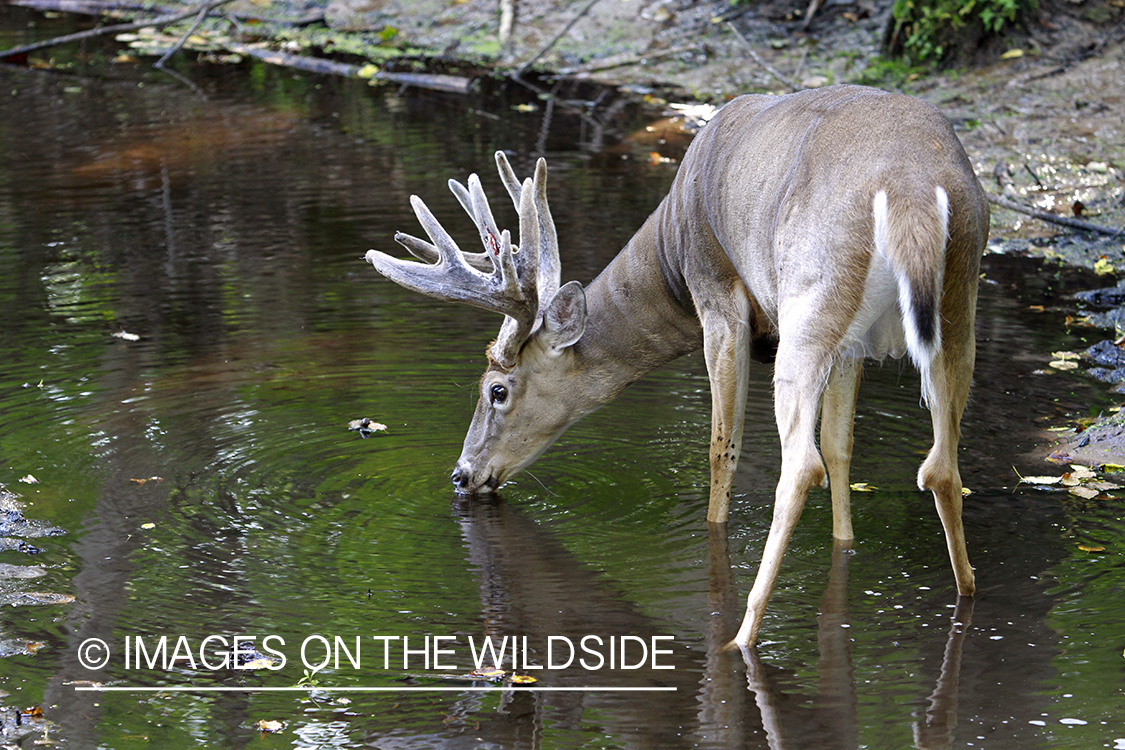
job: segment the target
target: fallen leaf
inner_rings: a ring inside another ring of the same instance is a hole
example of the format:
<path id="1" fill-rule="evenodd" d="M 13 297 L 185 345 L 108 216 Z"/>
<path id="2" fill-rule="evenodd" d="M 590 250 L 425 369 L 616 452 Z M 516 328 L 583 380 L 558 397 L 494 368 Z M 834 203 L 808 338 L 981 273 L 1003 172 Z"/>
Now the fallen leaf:
<path id="1" fill-rule="evenodd" d="M 110 334 L 114 337 L 120 338 L 120 339 L 133 342 L 138 341 L 142 338 L 138 335 L 123 330 Z"/>
<path id="2" fill-rule="evenodd" d="M 1055 360 L 1048 363 L 1050 367 L 1060 370 L 1070 370 L 1077 369 L 1078 365 L 1076 362 L 1068 360 Z"/>
<path id="3" fill-rule="evenodd" d="M 1072 494 L 1087 500 L 1090 500 L 1096 497 L 1101 493 L 1098 490 L 1083 486 L 1079 486 L 1075 487 L 1071 487 L 1068 491 Z"/>
<path id="4" fill-rule="evenodd" d="M 22 712 L 24 715 L 32 717 L 43 717 L 43 712 L 41 706 L 34 706 L 26 709 Z"/>
<path id="5" fill-rule="evenodd" d="M 18 481 L 29 484 L 36 484 L 40 482 L 31 474 L 27 474 L 26 476 L 20 478 Z"/>
<path id="6" fill-rule="evenodd" d="M 379 68 L 372 64 L 366 64 L 357 71 L 357 76 L 361 78 L 368 79 L 372 78 L 379 72 Z"/>
<path id="7" fill-rule="evenodd" d="M 281 721 L 275 721 L 259 720 L 258 725 L 259 729 L 264 732 L 275 732 L 279 731 L 284 727 Z"/>
<path id="8" fill-rule="evenodd" d="M 151 522 L 148 522 L 141 524 L 140 528 L 147 530 L 155 528 L 156 524 Z"/>
<path id="9" fill-rule="evenodd" d="M 865 482 L 857 482 L 851 484 L 849 488 L 853 491 L 862 492 L 870 492 L 874 491 L 878 488 Z"/>
<path id="10" fill-rule="evenodd" d="M 1113 263 L 1109 259 L 1102 255 L 1094 264 L 1094 271 L 1099 275 L 1107 275 L 1115 272 L 1115 268 Z"/>
<path id="11" fill-rule="evenodd" d="M 971 495 L 972 493 L 971 489 L 963 486 L 961 492 L 961 493 L 963 497 L 967 497 Z"/>
<path id="12" fill-rule="evenodd" d="M 1076 360 L 1081 358 L 1081 354 L 1069 351 L 1058 351 L 1051 353 L 1051 356 L 1058 360 Z"/>
<path id="13" fill-rule="evenodd" d="M 1112 463 L 1106 463 L 1101 466 L 1101 470 L 1104 472 L 1121 472 L 1125 471 L 1125 465 L 1118 464 Z"/>
<path id="14" fill-rule="evenodd" d="M 529 675 L 520 675 L 516 674 L 511 677 L 510 682 L 514 684 L 532 684 L 538 682 L 537 678 Z"/>
<path id="15" fill-rule="evenodd" d="M 270 668 L 274 666 L 276 662 L 272 659 L 264 656 L 263 658 L 255 659 L 239 666 L 240 669 L 251 669 L 249 670 L 257 669 Z"/>
<path id="16" fill-rule="evenodd" d="M 1022 57 L 1025 53 L 1023 49 L 1015 48 L 1017 49 L 1011 49 L 1005 52 L 1001 55 L 1001 59 L 1014 59 Z"/>
<path id="17" fill-rule="evenodd" d="M 1101 552 L 1105 551 L 1105 546 L 1097 546 L 1079 545 L 1078 548 L 1083 551 L 1090 552 Z"/>

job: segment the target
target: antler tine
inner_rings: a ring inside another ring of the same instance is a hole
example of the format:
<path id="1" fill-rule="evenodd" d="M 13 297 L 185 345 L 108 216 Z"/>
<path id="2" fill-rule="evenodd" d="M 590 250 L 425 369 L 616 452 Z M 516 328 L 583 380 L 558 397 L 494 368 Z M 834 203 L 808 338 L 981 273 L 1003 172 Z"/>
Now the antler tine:
<path id="1" fill-rule="evenodd" d="M 561 283 L 561 266 L 557 233 L 547 201 L 547 167 L 545 159 L 538 158 L 534 173 L 534 204 L 538 219 L 539 230 L 538 275 L 538 294 L 541 308 L 553 298 Z M 522 219 L 523 213 L 521 206 L 522 186 L 503 151 L 496 151 L 495 159 L 501 179 Z M 521 229 L 520 248 L 526 247 L 526 239 Z"/>
<path id="2" fill-rule="evenodd" d="M 409 250 L 420 249 L 419 257 L 434 257 L 435 263 L 420 263 L 399 260 L 379 251 L 371 250 L 365 256 L 384 276 L 408 289 L 440 299 L 462 302 L 504 314 L 530 329 L 537 312 L 536 300 L 521 293 L 509 235 L 505 230 L 499 240 L 499 261 L 491 274 L 482 273 L 467 264 L 460 249 L 419 197 L 411 196 L 411 206 L 433 244 L 400 233 L 395 238 Z"/>
<path id="3" fill-rule="evenodd" d="M 538 217 L 540 241 L 539 260 L 539 291 L 540 307 L 544 306 L 553 298 L 561 283 L 561 265 L 557 232 L 547 201 L 547 167 L 545 159 L 539 158 L 536 165 L 534 182 L 535 188 L 535 206 Z"/>
<path id="4" fill-rule="evenodd" d="M 520 206 L 522 186 L 503 151 L 497 151 L 495 154 L 495 159 L 500 177 L 511 199 L 516 210 L 519 211 Z"/>

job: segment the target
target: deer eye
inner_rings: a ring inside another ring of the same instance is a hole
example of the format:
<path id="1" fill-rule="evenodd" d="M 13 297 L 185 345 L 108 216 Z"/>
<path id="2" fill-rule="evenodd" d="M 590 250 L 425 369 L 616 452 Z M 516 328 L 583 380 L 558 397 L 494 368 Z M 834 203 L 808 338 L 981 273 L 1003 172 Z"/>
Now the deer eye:
<path id="1" fill-rule="evenodd" d="M 503 404 L 506 400 L 508 396 L 508 390 L 505 386 L 498 384 L 493 384 L 490 389 L 490 399 L 492 404 Z"/>

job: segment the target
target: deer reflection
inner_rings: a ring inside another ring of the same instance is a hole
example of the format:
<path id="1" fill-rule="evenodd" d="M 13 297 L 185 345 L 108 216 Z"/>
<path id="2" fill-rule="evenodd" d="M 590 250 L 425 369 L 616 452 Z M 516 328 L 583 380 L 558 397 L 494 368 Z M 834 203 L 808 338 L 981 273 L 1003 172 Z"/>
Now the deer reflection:
<path id="1" fill-rule="evenodd" d="M 822 595 L 817 637 L 819 650 L 817 692 L 811 709 L 776 690 L 771 683 L 768 669 L 754 649 L 742 650 L 747 670 L 747 685 L 754 694 L 771 750 L 794 750 L 798 748 L 816 748 L 820 750 L 846 750 L 859 747 L 859 731 L 856 690 L 852 664 L 850 628 L 847 597 L 848 565 L 852 552 L 851 543 L 834 540 L 828 583 Z M 939 677 L 929 698 L 924 718 L 914 723 L 914 746 L 920 750 L 939 750 L 951 747 L 957 722 L 956 713 L 963 642 L 971 621 L 974 600 L 970 597 L 960 597 L 952 618 Z"/>
<path id="2" fill-rule="evenodd" d="M 776 688 L 777 671 L 762 662 L 755 650 L 738 651 L 727 648 L 742 606 L 734 585 L 725 524 L 709 524 L 709 598 L 712 612 L 703 650 L 686 648 L 682 637 L 695 634 L 676 633 L 675 669 L 590 672 L 574 668 L 540 672 L 545 685 L 658 685 L 676 687 L 676 692 L 617 695 L 598 693 L 521 693 L 507 696 L 490 718 L 480 694 L 467 693 L 448 714 L 480 727 L 473 735 L 519 747 L 539 747 L 545 723 L 577 727 L 596 715 L 606 731 L 630 747 L 700 747 L 840 750 L 859 747 L 857 696 L 853 672 L 847 596 L 850 544 L 835 542 L 818 624 L 817 687 L 811 701 Z M 668 633 L 671 626 L 645 614 L 621 595 L 606 578 L 577 560 L 548 528 L 497 497 L 490 500 L 457 500 L 453 509 L 466 544 L 469 561 L 479 579 L 483 635 L 524 635 L 541 644 L 549 635 Z M 925 750 L 950 747 L 954 734 L 962 644 L 972 611 L 972 599 L 963 599 L 956 609 L 939 675 L 924 716 L 914 723 L 915 747 Z"/>

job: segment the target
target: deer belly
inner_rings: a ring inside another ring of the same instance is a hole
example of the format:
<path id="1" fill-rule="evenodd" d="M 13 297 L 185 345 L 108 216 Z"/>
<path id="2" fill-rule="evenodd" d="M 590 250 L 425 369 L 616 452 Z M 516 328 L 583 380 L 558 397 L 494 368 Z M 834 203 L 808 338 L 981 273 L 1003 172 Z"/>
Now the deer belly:
<path id="1" fill-rule="evenodd" d="M 843 356 L 870 358 L 881 360 L 887 357 L 900 358 L 907 352 L 906 340 L 896 278 L 885 259 L 875 253 L 871 259 L 860 308 L 846 331 L 841 347 Z"/>

